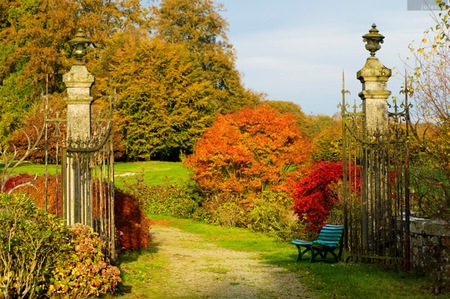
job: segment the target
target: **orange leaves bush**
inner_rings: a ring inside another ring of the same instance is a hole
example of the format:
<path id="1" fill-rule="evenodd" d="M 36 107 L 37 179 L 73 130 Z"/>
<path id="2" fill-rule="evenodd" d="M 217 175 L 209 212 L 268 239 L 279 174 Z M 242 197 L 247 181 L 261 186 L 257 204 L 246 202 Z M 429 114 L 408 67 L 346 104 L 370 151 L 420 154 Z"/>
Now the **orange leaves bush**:
<path id="1" fill-rule="evenodd" d="M 266 190 L 286 191 L 288 178 L 300 176 L 302 168 L 310 157 L 310 146 L 299 130 L 294 116 L 290 114 L 280 114 L 276 109 L 264 104 L 254 108 L 246 108 L 234 113 L 220 116 L 199 140 L 195 147 L 193 154 L 184 160 L 185 164 L 192 172 L 192 177 L 198 184 L 203 192 L 236 192 L 259 193 Z"/>

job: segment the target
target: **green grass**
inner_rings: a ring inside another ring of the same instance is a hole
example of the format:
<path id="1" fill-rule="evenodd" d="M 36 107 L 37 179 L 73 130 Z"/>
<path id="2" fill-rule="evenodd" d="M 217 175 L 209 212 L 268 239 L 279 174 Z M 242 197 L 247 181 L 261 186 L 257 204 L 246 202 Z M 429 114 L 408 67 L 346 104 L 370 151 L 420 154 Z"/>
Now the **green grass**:
<path id="1" fill-rule="evenodd" d="M 119 162 L 114 164 L 115 180 L 116 185 L 120 188 L 125 181 L 133 180 L 133 177 L 138 174 L 143 174 L 145 180 L 148 184 L 155 185 L 160 184 L 166 180 L 170 180 L 174 182 L 179 182 L 189 178 L 188 170 L 179 162 L 169 162 L 147 161 L 145 162 Z M 19 173 L 36 174 L 41 175 L 45 173 L 45 165 L 41 164 L 25 163 L 20 165 L 15 169 L 14 173 L 18 174 Z M 56 171 L 55 165 L 49 165 L 48 170 L 50 174 L 54 174 Z M 0 169 L 3 169 L 4 164 L 0 163 Z"/>
<path id="2" fill-rule="evenodd" d="M 300 283 L 319 298 L 439 298 L 447 298 L 447 295 L 434 296 L 431 291 L 434 283 L 429 279 L 398 271 L 382 269 L 380 266 L 354 263 L 335 263 L 319 262 L 311 264 L 306 260 L 296 263 L 297 250 L 294 246 L 287 242 L 282 243 L 268 236 L 245 229 L 235 228 L 229 228 L 197 222 L 189 220 L 157 215 L 151 215 L 152 220 L 161 220 L 184 231 L 200 235 L 202 239 L 224 248 L 240 251 L 253 252 L 261 252 L 264 262 L 277 265 L 289 270 L 300 274 Z M 167 269 L 164 268 L 164 261 L 158 260 L 157 254 L 144 250 L 141 254 L 130 253 L 120 256 L 120 260 L 126 283 L 131 286 L 133 290 L 139 290 L 139 296 L 134 298 L 145 298 L 145 294 L 140 291 L 147 286 L 142 281 L 139 274 L 147 268 L 152 278 L 150 284 L 163 282 Z M 128 294 L 118 298 L 130 298 Z M 131 256 L 133 256 L 133 261 L 129 262 Z"/>
<path id="3" fill-rule="evenodd" d="M 45 173 L 45 165 L 43 164 L 36 164 L 28 162 L 26 162 L 22 164 L 17 166 L 15 170 L 12 172 L 15 174 L 24 173 L 34 175 L 34 174 L 41 175 Z M 54 165 L 49 165 L 48 167 L 48 171 L 51 175 L 56 173 L 56 166 Z M 5 164 L 0 162 L 0 170 L 3 170 L 4 165 Z M 60 166 L 58 170 L 59 172 L 60 170 Z"/>
<path id="4" fill-rule="evenodd" d="M 146 182 L 151 185 L 157 185 L 162 183 L 163 181 L 170 180 L 174 182 L 179 182 L 189 178 L 189 174 L 187 169 L 183 167 L 182 163 L 178 162 L 170 162 L 148 161 L 146 162 L 139 162 L 115 163 L 114 167 L 116 179 L 115 178 L 116 185 L 120 188 L 123 184 L 125 182 L 133 179 L 133 175 L 139 174 L 143 174 Z"/>

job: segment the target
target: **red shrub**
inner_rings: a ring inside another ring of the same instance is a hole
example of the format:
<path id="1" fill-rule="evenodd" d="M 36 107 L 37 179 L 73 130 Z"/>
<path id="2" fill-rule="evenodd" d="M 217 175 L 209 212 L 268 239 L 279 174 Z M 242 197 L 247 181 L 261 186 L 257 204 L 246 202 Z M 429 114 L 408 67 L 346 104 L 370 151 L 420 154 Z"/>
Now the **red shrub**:
<path id="1" fill-rule="evenodd" d="M 119 232 L 119 238 L 122 249 L 129 250 L 136 250 L 149 247 L 150 236 L 150 221 L 142 210 L 137 199 L 134 197 L 121 191 L 116 189 L 115 192 L 115 213 L 116 217 L 115 219 L 116 227 Z"/>
<path id="2" fill-rule="evenodd" d="M 325 224 L 323 223 L 327 218 L 334 204 L 339 200 L 336 194 L 331 190 L 332 184 L 342 180 L 343 172 L 342 162 L 324 162 L 316 165 L 310 173 L 299 182 L 297 184 L 294 188 L 293 201 L 295 214 L 302 220 L 306 221 L 308 225 L 307 228 L 308 231 L 316 231 Z"/>

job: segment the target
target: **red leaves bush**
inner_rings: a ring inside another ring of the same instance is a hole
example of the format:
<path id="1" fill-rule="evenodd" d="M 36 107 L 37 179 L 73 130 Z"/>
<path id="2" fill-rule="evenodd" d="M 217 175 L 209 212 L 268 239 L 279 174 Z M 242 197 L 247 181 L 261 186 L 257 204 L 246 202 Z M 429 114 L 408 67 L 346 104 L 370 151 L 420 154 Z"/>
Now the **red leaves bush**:
<path id="1" fill-rule="evenodd" d="M 142 210 L 137 198 L 117 189 L 115 191 L 115 221 L 116 227 L 119 232 L 119 242 L 122 250 L 136 250 L 144 248 L 148 248 L 151 236 L 150 233 L 150 221 Z"/>
<path id="2" fill-rule="evenodd" d="M 307 222 L 307 230 L 313 232 L 318 231 L 323 225 L 335 203 L 339 201 L 338 196 L 332 190 L 333 183 L 336 183 L 343 178 L 343 167 L 342 162 L 323 162 L 316 165 L 310 173 L 294 186 L 293 195 L 294 210 L 300 220 Z"/>
<path id="3" fill-rule="evenodd" d="M 141 206 L 136 198 L 119 190 L 115 189 L 115 218 L 116 228 L 118 232 L 119 245 L 121 250 L 136 250 L 149 247 L 150 236 L 150 221 L 142 210 Z M 28 197 L 33 198 L 35 205 L 43 209 L 45 208 L 45 175 L 38 176 L 35 180 L 33 176 L 26 174 L 20 174 L 11 178 L 6 182 L 4 191 L 7 192 L 13 188 L 21 184 L 32 182 L 32 185 L 25 185 L 13 191 L 23 193 Z M 53 214 L 57 211 L 58 216 L 62 217 L 62 193 L 61 178 L 57 180 L 55 175 L 49 175 L 47 184 L 48 186 L 47 211 Z M 58 198 L 56 198 L 56 184 L 58 184 Z"/>

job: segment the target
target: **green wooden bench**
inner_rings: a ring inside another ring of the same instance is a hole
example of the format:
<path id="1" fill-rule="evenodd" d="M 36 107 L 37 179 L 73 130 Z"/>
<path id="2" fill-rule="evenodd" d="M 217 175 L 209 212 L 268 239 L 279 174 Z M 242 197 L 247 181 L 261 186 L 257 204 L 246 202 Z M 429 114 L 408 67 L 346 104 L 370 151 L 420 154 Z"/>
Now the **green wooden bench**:
<path id="1" fill-rule="evenodd" d="M 298 239 L 293 240 L 292 244 L 296 245 L 298 252 L 298 256 L 297 261 L 300 261 L 306 252 L 311 251 L 310 262 L 315 262 L 319 254 L 322 259 L 325 259 L 328 253 L 331 253 L 335 259 L 338 263 L 342 255 L 343 248 L 342 243 L 344 227 L 343 225 L 334 225 L 328 224 L 322 227 L 316 240 L 310 241 L 306 241 Z M 335 250 L 339 250 L 337 254 L 336 254 Z"/>

